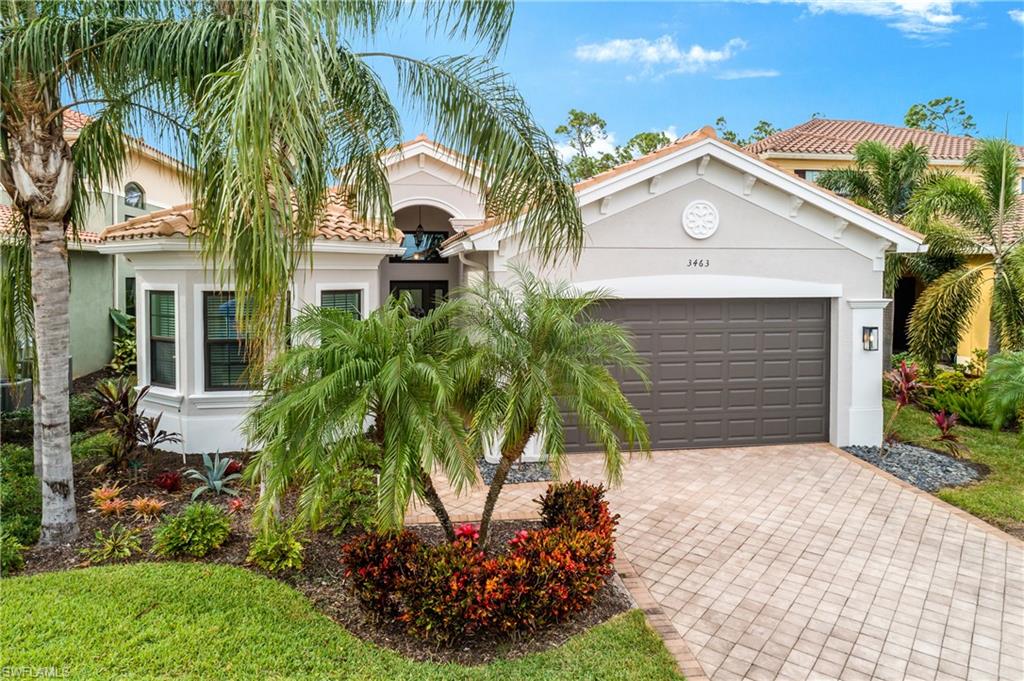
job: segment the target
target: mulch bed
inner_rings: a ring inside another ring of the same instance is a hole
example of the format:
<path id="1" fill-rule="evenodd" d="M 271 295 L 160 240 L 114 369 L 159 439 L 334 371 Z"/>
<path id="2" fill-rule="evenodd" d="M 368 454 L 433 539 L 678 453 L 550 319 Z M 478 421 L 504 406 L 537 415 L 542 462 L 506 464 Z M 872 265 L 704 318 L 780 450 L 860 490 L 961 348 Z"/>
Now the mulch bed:
<path id="1" fill-rule="evenodd" d="M 304 570 L 288 574 L 271 574 L 245 563 L 253 533 L 250 524 L 251 512 L 256 500 L 256 490 L 240 487 L 240 497 L 247 501 L 245 508 L 232 516 L 232 532 L 226 543 L 201 561 L 248 568 L 284 582 L 304 593 L 319 610 L 356 636 L 416 660 L 478 665 L 546 650 L 564 643 L 567 639 L 634 607 L 631 599 L 615 574 L 598 594 L 592 607 L 568 621 L 541 631 L 509 638 L 482 638 L 465 641 L 454 647 L 439 646 L 411 635 L 398 623 L 378 620 L 374 614 L 364 609 L 352 594 L 340 558 L 340 547 L 356 530 L 337 538 L 329 531 L 311 533 L 305 539 Z M 25 553 L 26 565 L 20 576 L 86 566 L 80 552 L 92 544 L 97 530 L 107 530 L 116 522 L 142 529 L 142 545 L 146 553 L 130 562 L 154 562 L 166 560 L 151 554 L 152 530 L 158 523 L 135 520 L 129 514 L 119 517 L 102 516 L 94 510 L 89 494 L 92 489 L 109 481 L 110 476 L 92 474 L 91 469 L 96 462 L 81 462 L 75 465 L 76 500 L 81 534 L 73 544 L 48 550 L 31 547 Z M 151 483 L 153 476 L 164 470 L 183 470 L 202 467 L 201 457 L 192 454 L 183 466 L 181 453 L 159 452 L 143 456 L 143 468 L 137 480 L 121 479 L 127 485 L 120 496 L 128 501 L 138 495 L 156 497 L 168 502 L 164 515 L 177 513 L 190 503 L 195 483 L 186 479 L 180 492 L 168 493 Z M 538 523 L 525 521 L 496 521 L 492 526 L 493 547 L 504 547 L 518 530 L 536 527 Z M 420 525 L 409 528 L 431 542 L 443 541 L 443 534 L 437 525 Z M 232 497 L 208 494 L 199 498 L 225 508 Z M 283 505 L 286 515 L 295 500 L 288 498 Z M 245 459 L 244 455 L 234 454 L 235 458 Z"/>

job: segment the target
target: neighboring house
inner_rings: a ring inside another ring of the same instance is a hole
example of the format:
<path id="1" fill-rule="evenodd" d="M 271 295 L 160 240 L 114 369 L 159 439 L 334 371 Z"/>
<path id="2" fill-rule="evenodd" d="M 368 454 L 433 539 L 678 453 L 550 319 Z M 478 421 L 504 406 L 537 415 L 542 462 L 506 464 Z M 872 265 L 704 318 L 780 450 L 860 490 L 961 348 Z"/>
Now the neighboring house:
<path id="1" fill-rule="evenodd" d="M 898 147 L 910 142 L 927 148 L 931 159 L 931 169 L 970 175 L 963 167 L 963 161 L 976 142 L 974 138 L 861 121 L 821 119 L 817 118 L 780 132 L 747 146 L 745 150 L 774 165 L 813 182 L 826 169 L 853 166 L 854 148 L 858 143 L 869 140 L 882 142 L 892 147 Z M 913 277 L 905 277 L 898 286 L 893 297 L 895 306 L 894 353 L 908 350 L 907 324 L 912 306 L 923 289 L 923 283 Z M 968 330 L 959 341 L 957 348 L 957 361 L 966 362 L 971 358 L 974 349 L 987 349 L 990 325 L 988 316 L 991 282 L 986 282 L 981 304 L 977 308 Z M 1018 146 L 1019 190 L 1024 194 L 1024 147 Z M 1024 234 L 1024 212 L 1020 212 L 1016 223 L 1008 226 L 1009 234 L 1018 237 Z M 979 255 L 971 261 L 977 264 L 989 262 L 992 258 Z"/>
<path id="2" fill-rule="evenodd" d="M 923 237 L 717 139 L 706 127 L 662 149 L 576 185 L 586 231 L 586 243 L 579 260 L 541 269 L 521 244 L 516 226 L 486 222 L 477 182 L 462 173 L 463 161 L 430 140 L 418 138 L 387 159 L 398 232 L 388 235 L 355 221 L 343 205 L 330 204 L 312 246 L 311 261 L 299 269 L 289 292 L 293 311 L 311 304 L 341 307 L 366 316 L 393 290 L 408 290 L 427 309 L 459 283 L 483 276 L 506 282 L 517 263 L 551 277 L 569 279 L 582 288 L 605 288 L 618 297 L 603 312 L 633 329 L 640 353 L 650 364 L 651 390 L 634 380 L 623 385 L 650 425 L 653 446 L 658 449 L 826 441 L 839 445 L 880 443 L 882 430 L 881 355 L 877 348 L 883 308 L 882 279 L 885 251 L 918 252 Z M 139 381 L 153 386 L 143 403 L 146 410 L 164 412 L 164 426 L 182 432 L 184 452 L 237 450 L 246 446 L 238 426 L 259 395 L 239 382 L 245 367 L 244 339 L 235 334 L 232 291 L 221 290 L 200 260 L 188 205 L 111 226 L 102 233 L 99 251 L 129 258 L 139 281 L 138 317 Z M 589 445 L 573 433 L 571 450 L 585 450 Z"/>
<path id="3" fill-rule="evenodd" d="M 70 298 L 72 373 L 76 378 L 103 368 L 111 358 L 113 328 L 108 310 L 112 307 L 134 314 L 135 296 L 135 275 L 130 265 L 123 257 L 100 253 L 97 249 L 100 231 L 106 227 L 132 217 L 187 201 L 189 196 L 184 168 L 175 159 L 142 142 L 134 142 L 123 177 L 110 179 L 101 189 L 101 196 L 82 225 L 77 226 L 78 239 L 68 239 L 71 294 Z M 72 145 L 90 118 L 73 110 L 64 111 L 65 137 Z M 0 227 L 11 225 L 12 209 L 10 197 L 0 188 Z"/>

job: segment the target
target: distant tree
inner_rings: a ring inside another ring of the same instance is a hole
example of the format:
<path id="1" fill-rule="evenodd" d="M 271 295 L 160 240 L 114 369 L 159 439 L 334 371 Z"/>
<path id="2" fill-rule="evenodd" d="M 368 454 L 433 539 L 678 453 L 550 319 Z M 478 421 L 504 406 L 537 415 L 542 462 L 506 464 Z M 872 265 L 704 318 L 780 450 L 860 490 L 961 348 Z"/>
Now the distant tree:
<path id="1" fill-rule="evenodd" d="M 973 120 L 973 116 L 966 111 L 966 104 L 964 100 L 948 96 L 931 100 L 926 103 L 918 103 L 911 106 L 904 116 L 904 122 L 907 127 L 939 132 L 969 136 L 975 131 L 977 127 Z"/>
<path id="2" fill-rule="evenodd" d="M 751 134 L 745 138 L 741 137 L 734 131 L 727 127 L 727 119 L 723 116 L 719 116 L 715 123 L 716 129 L 720 138 L 724 140 L 740 146 L 746 146 L 761 140 L 782 130 L 776 127 L 771 123 L 762 119 L 755 126 Z"/>
<path id="3" fill-rule="evenodd" d="M 614 147 L 613 151 L 597 151 L 594 146 L 609 139 L 606 121 L 596 113 L 570 109 L 566 121 L 555 128 L 555 133 L 562 138 L 575 153 L 566 165 L 571 178 L 575 183 L 605 171 L 619 164 L 647 154 L 669 143 L 671 139 L 663 132 L 642 132 L 635 135 L 624 145 Z"/>

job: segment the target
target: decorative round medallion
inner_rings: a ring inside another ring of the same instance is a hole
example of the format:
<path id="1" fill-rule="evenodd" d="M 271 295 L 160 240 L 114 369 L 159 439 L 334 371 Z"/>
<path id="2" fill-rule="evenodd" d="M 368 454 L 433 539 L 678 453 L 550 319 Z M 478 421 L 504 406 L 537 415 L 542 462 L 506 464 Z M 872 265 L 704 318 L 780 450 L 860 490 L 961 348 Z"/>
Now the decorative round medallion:
<path id="1" fill-rule="evenodd" d="M 696 239 L 706 239 L 715 233 L 719 224 L 719 214 L 714 205 L 705 200 L 695 200 L 686 206 L 682 215 L 682 224 L 687 234 Z"/>

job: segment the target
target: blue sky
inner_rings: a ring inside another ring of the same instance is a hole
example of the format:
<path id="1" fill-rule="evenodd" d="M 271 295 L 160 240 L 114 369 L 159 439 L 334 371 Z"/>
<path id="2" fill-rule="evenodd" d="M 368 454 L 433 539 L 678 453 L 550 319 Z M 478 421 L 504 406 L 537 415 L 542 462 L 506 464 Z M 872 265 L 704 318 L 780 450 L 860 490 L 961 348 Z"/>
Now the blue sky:
<path id="1" fill-rule="evenodd" d="M 789 2 L 630 2 L 519 2 L 507 47 L 498 60 L 518 85 L 540 123 L 551 131 L 572 107 L 600 113 L 620 143 L 639 130 L 669 130 L 681 134 L 726 116 L 730 127 L 745 135 L 762 118 L 784 128 L 798 124 L 817 112 L 831 118 L 861 119 L 900 125 L 906 109 L 913 103 L 948 95 L 965 99 L 982 135 L 1002 136 L 1005 129 L 1016 143 L 1024 143 L 1024 2 L 956 2 L 941 0 L 796 0 Z M 423 36 L 413 24 L 378 43 L 382 46 L 419 57 L 465 52 L 468 46 Z M 406 134 L 411 137 L 423 126 L 414 117 L 406 117 Z"/>

